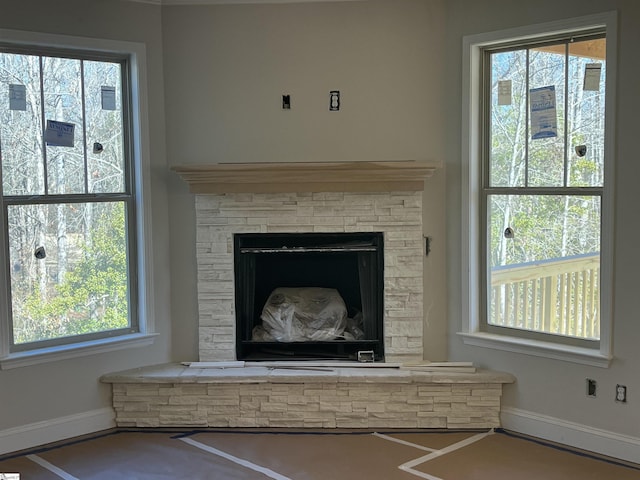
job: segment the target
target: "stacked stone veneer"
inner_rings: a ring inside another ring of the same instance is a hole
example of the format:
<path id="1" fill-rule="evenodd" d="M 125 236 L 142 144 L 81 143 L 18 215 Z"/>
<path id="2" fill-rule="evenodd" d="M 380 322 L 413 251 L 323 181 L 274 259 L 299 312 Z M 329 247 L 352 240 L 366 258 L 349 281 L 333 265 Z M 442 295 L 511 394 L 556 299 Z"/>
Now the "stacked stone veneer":
<path id="1" fill-rule="evenodd" d="M 385 355 L 387 361 L 423 360 L 423 263 L 422 192 L 348 193 L 266 193 L 196 194 L 197 252 L 197 274 L 199 317 L 199 352 L 201 361 L 235 360 L 235 329 L 233 233 L 379 232 L 384 232 L 384 318 L 383 322 Z"/>
<path id="2" fill-rule="evenodd" d="M 363 371 L 359 369 L 342 369 L 332 372 L 318 372 L 253 368 L 221 370 L 215 369 L 191 369 L 179 366 L 149 368 L 107 375 L 101 380 L 113 384 L 113 401 L 117 425 L 121 427 L 172 427 L 176 426 L 223 427 L 364 428 L 491 428 L 500 426 L 500 403 L 503 383 L 514 382 L 510 374 L 482 371 L 472 374 L 431 374 L 392 370 Z"/>

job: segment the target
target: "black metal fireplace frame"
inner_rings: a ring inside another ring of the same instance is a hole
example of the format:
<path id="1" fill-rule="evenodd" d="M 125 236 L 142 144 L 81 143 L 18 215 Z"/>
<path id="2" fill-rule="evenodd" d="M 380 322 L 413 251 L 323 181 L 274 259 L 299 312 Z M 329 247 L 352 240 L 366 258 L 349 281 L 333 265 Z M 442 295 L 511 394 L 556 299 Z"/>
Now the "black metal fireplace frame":
<path id="1" fill-rule="evenodd" d="M 384 265 L 383 234 L 379 232 L 359 232 L 355 233 L 308 233 L 234 234 L 234 249 L 236 329 L 236 354 L 238 360 L 280 360 L 357 359 L 358 353 L 372 351 L 375 361 L 384 361 L 383 311 Z M 366 339 L 360 340 L 309 341 L 295 342 L 273 342 L 255 341 L 251 339 L 252 328 L 259 323 L 259 314 L 270 291 L 278 287 L 312 287 L 336 288 L 341 294 L 350 310 L 354 308 L 361 310 Z M 298 267 L 287 273 L 286 264 L 296 263 Z M 335 269 L 340 271 L 336 279 Z M 300 274 L 306 272 L 303 280 Z M 329 282 L 328 276 L 335 277 Z M 275 267 L 284 264 L 285 268 Z"/>

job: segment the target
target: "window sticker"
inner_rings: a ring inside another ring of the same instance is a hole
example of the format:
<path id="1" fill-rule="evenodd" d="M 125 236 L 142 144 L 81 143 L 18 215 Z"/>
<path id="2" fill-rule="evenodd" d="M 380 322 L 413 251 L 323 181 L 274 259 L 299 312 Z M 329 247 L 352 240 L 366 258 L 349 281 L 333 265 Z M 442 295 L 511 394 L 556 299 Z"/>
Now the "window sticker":
<path id="1" fill-rule="evenodd" d="M 498 105 L 512 105 L 512 80 L 502 80 L 498 82 Z"/>
<path id="2" fill-rule="evenodd" d="M 101 86 L 101 105 L 103 110 L 116 110 L 116 91 L 115 87 L 109 86 Z"/>
<path id="3" fill-rule="evenodd" d="M 47 120 L 47 125 L 44 137 L 46 144 L 52 146 L 57 146 L 74 147 L 74 133 L 75 125 L 71 123 L 62 122 L 51 120 Z"/>
<path id="4" fill-rule="evenodd" d="M 585 65 L 585 69 L 583 85 L 583 91 L 600 91 L 600 84 L 602 65 L 601 63 L 589 63 Z"/>
<path id="5" fill-rule="evenodd" d="M 9 84 L 9 109 L 19 111 L 26 111 L 26 89 L 25 85 L 17 84 Z"/>
<path id="6" fill-rule="evenodd" d="M 557 137 L 557 119 L 555 86 L 544 86 L 546 87 L 535 88 L 530 90 L 531 129 L 532 140 Z"/>

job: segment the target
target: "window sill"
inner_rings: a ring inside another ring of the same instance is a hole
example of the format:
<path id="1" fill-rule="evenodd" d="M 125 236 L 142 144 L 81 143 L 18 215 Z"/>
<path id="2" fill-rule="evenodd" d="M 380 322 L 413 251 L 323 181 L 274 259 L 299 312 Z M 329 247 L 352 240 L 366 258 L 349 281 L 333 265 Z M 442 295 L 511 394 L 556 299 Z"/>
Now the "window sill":
<path id="1" fill-rule="evenodd" d="M 157 334 L 145 334 L 139 333 L 115 337 L 41 349 L 10 354 L 0 359 L 0 370 L 4 370 L 21 367 L 86 356 L 129 348 L 148 346 L 154 343 Z"/>
<path id="2" fill-rule="evenodd" d="M 611 357 L 602 353 L 598 350 L 540 341 L 480 332 L 458 332 L 465 344 L 487 348 L 564 361 L 604 368 L 608 368 L 611 361 Z"/>

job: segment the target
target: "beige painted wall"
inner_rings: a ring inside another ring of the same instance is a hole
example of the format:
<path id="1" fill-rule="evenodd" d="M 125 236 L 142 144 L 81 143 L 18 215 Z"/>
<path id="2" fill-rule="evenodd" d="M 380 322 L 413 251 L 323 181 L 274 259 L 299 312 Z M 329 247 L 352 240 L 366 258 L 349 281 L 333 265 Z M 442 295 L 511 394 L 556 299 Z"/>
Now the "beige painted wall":
<path id="1" fill-rule="evenodd" d="M 169 164 L 227 162 L 324 161 L 442 159 L 444 150 L 442 48 L 445 1 L 410 0 L 374 1 L 359 2 L 164 7 L 163 28 L 166 96 L 167 156 Z M 183 358 L 197 354 L 193 339 L 197 314 L 194 278 L 193 200 L 179 180 L 171 180 L 170 193 L 171 218 L 179 228 L 172 228 L 173 277 L 187 280 L 186 284 L 173 285 L 173 313 L 181 325 L 173 330 L 175 353 Z M 446 359 L 446 307 L 444 211 L 444 169 L 428 181 L 425 193 L 425 233 L 433 238 L 433 251 L 426 260 L 426 321 L 425 350 L 432 361 Z M 341 91 L 341 111 L 329 112 L 329 90 Z M 281 95 L 291 94 L 292 110 L 281 110 Z"/>
<path id="2" fill-rule="evenodd" d="M 640 256 L 636 240 L 640 230 L 638 219 L 637 181 L 640 176 L 640 165 L 637 160 L 637 119 L 640 103 L 637 86 L 640 69 L 637 52 L 640 39 L 637 26 L 640 21 L 640 4 L 632 0 L 542 0 L 534 2 L 515 2 L 507 0 L 447 0 L 446 51 L 445 73 L 448 81 L 443 92 L 450 107 L 446 122 L 447 166 L 447 230 L 449 242 L 448 270 L 449 276 L 449 349 L 452 359 L 471 359 L 484 366 L 513 373 L 518 379 L 517 383 L 505 389 L 504 405 L 584 425 L 640 438 L 640 405 L 638 397 L 640 390 L 640 350 L 637 345 L 640 334 L 638 315 L 637 291 Z M 460 165 L 462 68 L 461 51 L 463 36 L 609 11 L 618 9 L 618 14 L 617 130 L 615 134 L 617 153 L 616 163 L 615 204 L 614 327 L 613 338 L 615 358 L 609 369 L 598 368 L 476 347 L 465 346 L 455 332 L 461 330 L 461 264 L 457 252 L 461 252 L 461 190 Z M 621 405 L 613 401 L 616 383 L 627 384 L 630 402 Z M 597 379 L 599 391 L 597 398 L 588 398 L 585 393 L 586 377 Z"/>
<path id="3" fill-rule="evenodd" d="M 135 3 L 103 0 L 88 2 L 81 0 L 67 0 L 63 2 L 51 2 L 43 0 L 0 0 L 0 28 L 122 40 L 145 43 L 147 50 L 147 72 L 150 80 L 148 84 L 151 173 L 153 238 L 155 278 L 155 323 L 160 334 L 154 346 L 123 350 L 70 360 L 0 371 L 0 431 L 10 428 L 106 408 L 111 406 L 110 386 L 100 384 L 98 380 L 103 373 L 168 361 L 170 353 L 170 339 L 169 294 L 170 288 L 167 201 L 165 184 L 167 175 L 164 140 L 164 110 L 160 18 L 160 7 Z"/>
<path id="4" fill-rule="evenodd" d="M 294 4 L 198 6 L 165 7 L 163 11 L 168 157 L 170 163 L 359 160 L 380 160 L 437 158 L 442 154 L 440 48 L 443 32 L 443 2 L 417 0 L 373 1 L 363 2 L 338 2 Z M 329 90 L 341 90 L 342 108 L 340 112 L 328 112 Z M 280 107 L 281 94 L 291 94 L 293 109 L 284 112 Z"/>
<path id="5" fill-rule="evenodd" d="M 87 411 L 108 405 L 108 390 L 96 382 L 100 373 L 168 360 L 195 360 L 197 351 L 193 198 L 182 181 L 167 170 L 169 165 L 183 163 L 270 161 L 445 159 L 445 168 L 427 182 L 425 193 L 425 234 L 434 237 L 432 255 L 425 260 L 430 277 L 426 279 L 427 347 L 435 359 L 446 354 L 445 341 L 451 359 L 474 361 L 481 366 L 515 373 L 518 383 L 506 388 L 505 405 L 639 438 L 638 409 L 640 350 L 636 346 L 640 333 L 635 297 L 640 260 L 635 239 L 638 232 L 636 186 L 640 174 L 636 151 L 636 116 L 640 108 L 637 92 L 640 8 L 635 0 L 575 0 L 524 2 L 505 0 L 379 0 L 356 2 L 220 6 L 162 7 L 111 0 L 48 2 L 41 0 L 0 0 L 0 27 L 141 41 L 147 44 L 148 57 L 156 272 L 156 321 L 162 336 L 154 347 L 7 371 L 0 371 L 0 429 Z M 608 370 L 463 345 L 456 334 L 461 324 L 461 204 L 461 52 L 462 36 L 615 9 L 620 11 L 617 122 L 616 232 L 614 361 Z M 343 111 L 327 113 L 328 90 L 342 90 Z M 621 405 L 612 402 L 615 383 L 625 383 L 629 388 L 629 404 Z M 584 397 L 585 377 L 597 378 L 602 393 L 594 399 Z M 280 108 L 280 94 L 291 93 L 293 109 L 285 113 Z"/>

